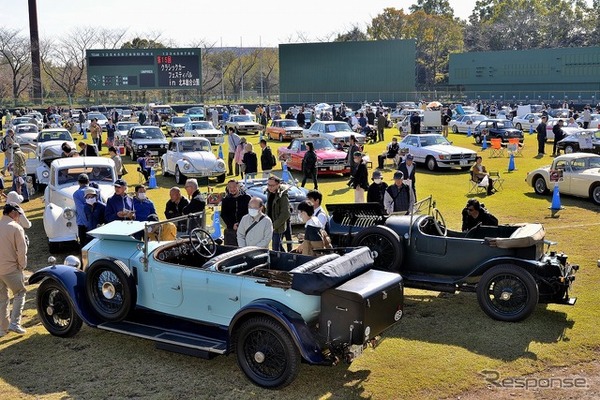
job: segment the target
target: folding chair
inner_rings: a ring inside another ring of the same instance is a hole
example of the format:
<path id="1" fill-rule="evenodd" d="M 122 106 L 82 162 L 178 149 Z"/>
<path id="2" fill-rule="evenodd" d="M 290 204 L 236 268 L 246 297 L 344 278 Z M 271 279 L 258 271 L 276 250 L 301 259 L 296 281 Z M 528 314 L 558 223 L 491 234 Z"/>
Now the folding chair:
<path id="1" fill-rule="evenodd" d="M 499 171 L 490 171 L 489 174 L 489 178 L 492 179 L 493 184 L 493 188 L 497 191 L 499 191 L 503 189 L 503 187 L 504 179 L 500 176 Z"/>
<path id="2" fill-rule="evenodd" d="M 517 138 L 509 138 L 509 141 L 507 146 L 508 152 L 513 154 L 515 156 L 522 156 L 522 150 L 524 146 L 524 144 L 520 143 L 519 139 Z"/>
<path id="3" fill-rule="evenodd" d="M 477 180 L 473 177 L 473 173 L 471 171 L 469 174 L 469 189 L 467 194 L 475 193 L 473 194 L 486 193 L 487 191 L 487 187 L 485 186 L 481 186 Z"/>
<path id="4" fill-rule="evenodd" d="M 502 139 L 500 138 L 491 138 L 490 141 L 490 157 L 503 157 L 504 155 L 504 148 L 502 145 Z"/>

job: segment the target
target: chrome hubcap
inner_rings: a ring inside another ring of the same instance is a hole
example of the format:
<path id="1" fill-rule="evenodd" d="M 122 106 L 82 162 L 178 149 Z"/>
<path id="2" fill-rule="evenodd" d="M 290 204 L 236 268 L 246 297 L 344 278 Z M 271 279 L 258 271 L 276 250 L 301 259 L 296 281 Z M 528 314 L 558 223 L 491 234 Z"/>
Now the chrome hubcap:
<path id="1" fill-rule="evenodd" d="M 255 361 L 258 363 L 263 363 L 265 361 L 265 357 L 264 353 L 260 352 L 256 352 L 254 356 Z"/>
<path id="2" fill-rule="evenodd" d="M 113 284 L 109 282 L 105 282 L 102 286 L 102 292 L 103 296 L 107 299 L 111 299 L 115 297 L 116 292 L 115 288 Z"/>
<path id="3" fill-rule="evenodd" d="M 52 306 L 48 306 L 46 309 L 46 314 L 50 316 L 52 316 L 54 313 L 54 308 Z"/>
<path id="4" fill-rule="evenodd" d="M 511 296 L 511 293 L 509 292 L 505 291 L 500 295 L 500 299 L 504 301 L 506 301 L 510 300 Z"/>

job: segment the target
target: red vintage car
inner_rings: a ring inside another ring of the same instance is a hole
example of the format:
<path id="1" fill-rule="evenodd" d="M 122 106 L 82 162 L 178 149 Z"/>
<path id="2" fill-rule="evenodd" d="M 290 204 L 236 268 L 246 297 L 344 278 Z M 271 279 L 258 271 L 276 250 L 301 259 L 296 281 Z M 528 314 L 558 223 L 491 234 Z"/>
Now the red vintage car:
<path id="1" fill-rule="evenodd" d="M 278 150 L 278 158 L 282 161 L 286 161 L 289 169 L 301 171 L 302 165 L 302 160 L 307 150 L 306 143 L 311 141 L 314 145 L 315 151 L 317 155 L 317 167 L 319 175 L 346 174 L 350 174 L 350 167 L 347 161 L 347 153 L 344 151 L 337 150 L 329 140 L 324 138 L 302 138 L 295 139 L 286 147 L 280 147 Z"/>

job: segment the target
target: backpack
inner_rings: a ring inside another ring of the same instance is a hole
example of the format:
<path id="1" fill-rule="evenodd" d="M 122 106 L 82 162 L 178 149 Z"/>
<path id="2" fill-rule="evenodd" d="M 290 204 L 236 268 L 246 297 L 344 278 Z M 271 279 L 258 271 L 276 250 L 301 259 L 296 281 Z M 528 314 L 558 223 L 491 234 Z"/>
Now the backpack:
<path id="1" fill-rule="evenodd" d="M 5 152 L 8 150 L 7 142 L 6 140 L 6 136 L 4 136 L 0 142 L 0 151 Z"/>

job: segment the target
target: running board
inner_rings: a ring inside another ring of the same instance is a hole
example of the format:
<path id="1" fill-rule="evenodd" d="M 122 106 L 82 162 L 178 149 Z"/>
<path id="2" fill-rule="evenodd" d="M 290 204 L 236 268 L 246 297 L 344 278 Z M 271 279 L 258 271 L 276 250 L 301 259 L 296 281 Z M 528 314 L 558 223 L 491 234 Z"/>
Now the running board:
<path id="1" fill-rule="evenodd" d="M 220 340 L 204 336 L 180 331 L 170 330 L 155 326 L 128 321 L 122 321 L 118 322 L 106 322 L 96 326 L 100 329 L 142 338 L 151 340 L 156 342 L 156 347 L 161 349 L 195 356 L 203 358 L 212 358 L 211 355 L 220 354 L 225 354 L 227 350 L 227 346 L 225 342 Z"/>

